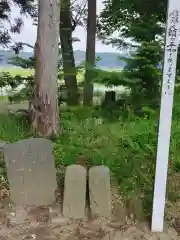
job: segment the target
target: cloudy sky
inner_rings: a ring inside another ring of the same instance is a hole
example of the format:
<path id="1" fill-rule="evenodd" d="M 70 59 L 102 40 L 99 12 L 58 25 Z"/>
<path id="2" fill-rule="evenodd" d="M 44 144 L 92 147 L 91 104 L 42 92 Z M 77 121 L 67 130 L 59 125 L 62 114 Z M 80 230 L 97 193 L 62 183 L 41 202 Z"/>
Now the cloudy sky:
<path id="1" fill-rule="evenodd" d="M 14 35 L 13 38 L 14 41 L 20 41 L 32 44 L 32 46 L 35 42 L 36 38 L 36 27 L 32 25 L 32 20 L 29 18 L 25 18 L 24 21 L 24 25 L 20 35 Z M 73 35 L 76 37 L 80 38 L 81 42 L 74 43 L 74 49 L 77 50 L 85 50 L 86 44 L 86 32 L 83 28 L 79 27 L 78 26 Z M 102 42 L 97 41 L 96 44 L 96 51 L 99 52 L 116 52 L 116 49 L 111 47 L 112 46 L 107 46 L 100 43 Z M 17 17 L 19 16 L 19 12 L 18 8 L 14 7 L 12 7 L 12 18 Z M 97 8 L 98 14 L 103 7 L 102 0 L 97 0 Z M 29 51 L 31 50 L 27 48 L 24 50 Z M 83 0 L 79 0 L 77 1 L 81 1 Z"/>

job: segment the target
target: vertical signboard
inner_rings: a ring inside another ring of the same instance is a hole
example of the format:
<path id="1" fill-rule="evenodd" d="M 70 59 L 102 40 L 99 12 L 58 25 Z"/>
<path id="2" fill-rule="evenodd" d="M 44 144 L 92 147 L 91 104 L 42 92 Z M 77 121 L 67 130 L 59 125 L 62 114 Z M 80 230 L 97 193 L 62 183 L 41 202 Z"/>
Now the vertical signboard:
<path id="1" fill-rule="evenodd" d="M 175 81 L 176 71 L 177 54 L 179 41 L 180 25 L 180 0 L 169 0 L 168 8 L 167 21 L 166 37 L 164 59 L 163 77 L 162 90 L 161 101 L 160 116 L 158 138 L 157 156 L 156 165 L 155 185 L 154 190 L 153 209 L 152 218 L 152 223 L 151 230 L 154 232 L 163 232 L 164 216 L 165 202 L 168 165 L 169 150 L 171 130 L 172 112 Z"/>

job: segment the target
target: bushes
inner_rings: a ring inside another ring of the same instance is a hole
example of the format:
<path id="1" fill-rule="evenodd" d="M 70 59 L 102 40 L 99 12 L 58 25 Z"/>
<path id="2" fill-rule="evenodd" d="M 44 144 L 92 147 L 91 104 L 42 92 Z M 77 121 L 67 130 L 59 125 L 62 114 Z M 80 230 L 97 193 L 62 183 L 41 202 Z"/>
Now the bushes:
<path id="1" fill-rule="evenodd" d="M 131 88 L 131 93 L 133 98 L 133 102 L 135 102 L 139 105 L 144 104 L 151 107 L 156 108 L 159 106 L 160 94 L 160 83 L 162 75 L 160 70 L 158 66 L 162 60 L 163 54 L 162 48 L 158 42 L 153 41 L 151 42 L 142 42 L 135 54 L 134 52 L 130 58 L 123 58 L 126 62 L 126 66 L 123 71 L 124 77 L 133 80 L 135 84 Z"/>
<path id="2" fill-rule="evenodd" d="M 97 83 L 102 84 L 108 87 L 115 86 L 119 86 L 130 87 L 135 84 L 134 83 L 133 81 L 125 77 L 123 71 L 108 71 L 97 69 L 93 69 L 95 70 L 91 70 L 94 72 L 93 77 L 93 82 Z"/>
<path id="3" fill-rule="evenodd" d="M 142 42 L 140 46 L 137 48 L 136 52 L 131 54 L 131 57 L 127 58 L 120 58 L 126 62 L 126 66 L 123 70 L 118 72 L 114 71 L 113 72 L 95 69 L 94 70 L 94 76 L 93 81 L 97 83 L 103 84 L 107 86 L 121 86 L 126 87 L 130 89 L 131 97 L 131 104 L 134 110 L 135 111 L 140 108 L 144 106 L 148 106 L 154 108 L 154 109 L 159 107 L 160 97 L 160 81 L 162 76 L 161 71 L 158 67 L 162 60 L 163 52 L 161 47 L 159 43 L 155 41 L 149 42 Z"/>
<path id="4" fill-rule="evenodd" d="M 61 122 L 65 133 L 57 139 L 54 139 L 54 154 L 56 161 L 56 165 L 57 169 L 62 170 L 69 164 L 75 163 L 78 156 L 82 154 L 89 160 L 90 164 L 95 165 L 104 164 L 110 167 L 112 173 L 116 178 L 120 185 L 122 196 L 131 196 L 131 195 L 135 189 L 145 195 L 145 191 L 150 191 L 153 185 L 156 142 L 156 137 L 155 124 L 153 120 L 142 119 L 133 117 L 122 121 L 111 122 L 107 121 L 101 117 L 99 108 L 66 108 L 61 109 Z M 31 136 L 31 132 L 25 121 L 14 116 L 10 117 L 12 118 L 6 117 L 0 119 L 0 139 L 2 139 L 11 142 Z"/>
<path id="5" fill-rule="evenodd" d="M 129 198 L 136 193 L 143 199 L 145 209 L 148 214 L 150 213 L 152 200 L 155 167 L 157 140 L 157 129 L 159 114 L 159 109 L 151 107 L 145 102 L 136 106 L 140 108 L 134 108 L 132 95 L 126 93 L 118 98 L 113 104 L 107 105 L 103 108 L 98 106 L 90 108 L 78 107 L 71 108 L 67 107 L 61 107 L 61 123 L 64 130 L 62 136 L 53 140 L 54 144 L 54 153 L 57 170 L 62 170 L 69 164 L 75 163 L 78 156 L 83 154 L 89 161 L 90 165 L 95 165 L 104 164 L 110 167 L 112 174 L 117 180 L 119 184 L 121 193 L 124 198 Z M 32 136 L 32 133 L 25 118 L 19 115 L 17 116 L 12 115 L 11 117 L 3 116 L 0 119 L 0 139 L 11 142 Z M 170 164 L 169 173 L 171 177 L 176 172 L 180 171 L 180 146 L 179 142 L 180 134 L 180 127 L 179 123 L 180 111 L 180 91 L 178 86 L 175 91 L 174 109 L 173 114 L 172 134 L 170 152 Z M 171 186 L 170 190 L 169 200 L 171 200 L 172 192 L 175 191 Z M 112 76 L 118 76 L 122 73 L 116 73 Z M 0 169 L 3 175 L 5 169 Z M 178 198 L 172 197 L 174 202 Z M 102 79 L 106 75 L 100 75 Z M 179 196 L 177 193 L 173 196 Z"/>
<path id="6" fill-rule="evenodd" d="M 68 107 L 61 107 L 61 123 L 64 130 L 64 134 L 58 138 L 54 139 L 54 154 L 56 162 L 56 166 L 58 170 L 63 170 L 69 164 L 75 163 L 78 156 L 83 154 L 89 161 L 90 165 L 95 165 L 104 164 L 110 167 L 112 174 L 117 180 L 119 184 L 121 193 L 124 198 L 130 198 L 133 194 L 138 193 L 143 199 L 145 210 L 150 213 L 152 200 L 154 176 L 155 170 L 156 151 L 157 141 L 157 126 L 159 113 L 147 107 L 142 108 L 143 115 L 139 117 L 136 116 L 129 110 L 127 117 L 122 109 L 121 112 L 123 117 L 115 121 L 108 121 L 103 117 L 101 108 L 95 107 L 90 108 L 78 107 L 70 108 Z M 0 139 L 13 142 L 33 135 L 25 119 L 12 115 L 11 117 L 3 116 L 0 119 Z M 180 171 L 180 156 L 179 158 L 180 146 L 179 142 L 180 134 L 179 116 L 180 108 L 180 96 L 176 93 L 175 109 L 173 117 L 172 134 L 170 153 L 170 175 L 173 175 L 173 171 Z M 171 192 L 175 190 L 170 188 Z M 173 198 L 173 201 L 177 200 Z"/>

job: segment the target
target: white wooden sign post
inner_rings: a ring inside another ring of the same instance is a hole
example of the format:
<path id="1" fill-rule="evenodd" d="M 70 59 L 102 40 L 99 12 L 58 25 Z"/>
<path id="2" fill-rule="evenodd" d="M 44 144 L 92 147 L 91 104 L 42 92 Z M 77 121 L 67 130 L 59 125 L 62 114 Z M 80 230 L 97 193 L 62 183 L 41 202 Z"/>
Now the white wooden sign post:
<path id="1" fill-rule="evenodd" d="M 180 24 L 180 0 L 169 0 L 168 8 L 167 21 L 166 38 L 165 49 L 164 62 L 163 75 L 162 94 L 161 99 L 160 118 L 159 125 L 158 142 L 157 155 L 156 168 L 155 183 L 153 204 L 152 223 L 151 228 L 152 232 L 163 232 L 164 216 L 166 189 L 167 175 L 168 167 L 169 149 L 171 130 L 173 100 L 175 81 L 176 70 L 177 54 L 178 46 L 179 42 Z"/>

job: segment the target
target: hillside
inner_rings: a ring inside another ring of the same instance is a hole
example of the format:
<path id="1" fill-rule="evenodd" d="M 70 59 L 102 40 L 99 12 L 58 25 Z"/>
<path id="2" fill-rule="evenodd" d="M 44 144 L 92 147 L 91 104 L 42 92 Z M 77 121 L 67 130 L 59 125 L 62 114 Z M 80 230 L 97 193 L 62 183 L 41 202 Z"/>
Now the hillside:
<path id="1" fill-rule="evenodd" d="M 120 69 L 124 67 L 124 62 L 120 60 L 120 56 L 123 56 L 117 53 L 101 52 L 100 53 L 96 53 L 97 58 L 98 57 L 100 57 L 101 60 L 97 63 L 97 67 L 99 68 L 106 69 Z M 8 63 L 8 59 L 9 59 L 14 56 L 13 52 L 12 51 L 8 51 L 0 50 L 0 66 L 4 67 L 8 66 L 6 67 L 12 66 Z M 78 65 L 84 61 L 85 59 L 85 52 L 83 51 L 78 50 L 74 52 L 76 65 Z M 28 58 L 32 56 L 32 53 L 26 52 L 22 52 L 21 51 L 20 56 L 27 59 Z"/>

